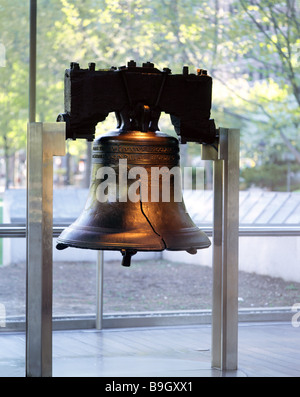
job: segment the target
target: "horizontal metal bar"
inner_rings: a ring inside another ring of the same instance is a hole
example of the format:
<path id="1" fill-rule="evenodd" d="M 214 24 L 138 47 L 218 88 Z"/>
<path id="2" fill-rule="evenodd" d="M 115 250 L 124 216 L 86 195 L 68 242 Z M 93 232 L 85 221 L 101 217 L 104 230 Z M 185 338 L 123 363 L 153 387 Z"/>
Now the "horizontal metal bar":
<path id="1" fill-rule="evenodd" d="M 300 226 L 271 226 L 239 226 L 239 237 L 247 236 L 252 237 L 250 236 L 272 237 L 281 236 L 279 237 L 286 236 L 300 236 Z M 213 228 L 209 227 L 201 227 L 201 231 L 202 230 L 210 236 L 213 234 Z"/>
<path id="2" fill-rule="evenodd" d="M 26 236 L 26 224 L 1 224 L 0 227 L 0 238 L 19 238 L 17 237 L 25 238 Z M 59 225 L 54 225 L 53 228 L 53 237 L 58 237 L 60 234 L 69 224 L 61 224 Z"/>
<path id="3" fill-rule="evenodd" d="M 284 226 L 286 227 L 278 226 L 251 226 L 253 227 L 245 226 L 240 226 L 239 229 L 239 236 L 300 236 L 300 226 Z"/>
<path id="4" fill-rule="evenodd" d="M 1 238 L 12 237 L 26 237 L 26 226 L 24 225 L 14 225 L 2 224 L 0 227 L 0 236 Z"/>
<path id="5" fill-rule="evenodd" d="M 108 313 L 103 315 L 103 329 L 125 328 L 138 327 L 148 327 L 190 325 L 211 324 L 212 313 L 211 310 L 184 310 L 180 311 L 123 313 L 116 314 Z M 292 313 L 290 307 L 259 308 L 242 308 L 238 310 L 238 319 L 239 323 L 261 322 L 291 322 Z M 53 316 L 53 330 L 96 329 L 96 315 L 89 314 L 77 315 Z M 6 327 L 1 327 L 0 332 L 21 332 L 25 330 L 25 320 L 24 316 L 6 318 Z"/>
<path id="6" fill-rule="evenodd" d="M 239 226 L 239 236 L 300 236 L 300 226 Z M 26 224 L 0 224 L 0 238 L 9 238 L 26 237 Z M 53 237 L 58 237 L 60 234 L 69 224 L 60 224 L 53 226 Z M 200 227 L 202 230 L 210 236 L 211 236 L 213 232 L 213 228 L 208 226 Z"/>

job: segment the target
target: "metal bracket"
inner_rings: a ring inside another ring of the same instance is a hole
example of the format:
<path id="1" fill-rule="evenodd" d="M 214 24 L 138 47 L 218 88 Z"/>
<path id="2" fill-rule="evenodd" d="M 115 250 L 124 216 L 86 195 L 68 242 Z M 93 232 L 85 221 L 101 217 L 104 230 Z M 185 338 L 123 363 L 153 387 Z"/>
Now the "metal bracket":
<path id="1" fill-rule="evenodd" d="M 26 263 L 27 269 L 26 312 L 26 376 L 41 377 L 52 376 L 52 245 L 53 207 L 53 155 L 65 155 L 65 123 L 49 123 L 33 122 L 28 124 L 27 135 L 27 254 Z"/>
<path id="2" fill-rule="evenodd" d="M 236 129 L 219 128 L 219 140 L 214 147 L 202 144 L 202 160 L 214 160 L 214 187 L 213 244 L 213 294 L 212 317 L 212 366 L 224 370 L 237 370 L 238 360 L 238 250 L 239 226 L 239 162 L 240 132 Z"/>

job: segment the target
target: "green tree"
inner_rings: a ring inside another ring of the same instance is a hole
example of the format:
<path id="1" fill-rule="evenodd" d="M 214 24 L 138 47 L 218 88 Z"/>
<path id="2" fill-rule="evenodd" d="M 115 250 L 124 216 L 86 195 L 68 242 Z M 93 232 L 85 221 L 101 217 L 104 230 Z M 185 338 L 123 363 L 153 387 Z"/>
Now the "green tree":
<path id="1" fill-rule="evenodd" d="M 28 47 L 28 7 L 26 2 L 19 1 L 15 2 L 13 7 L 11 2 L 2 0 L 0 8 L 0 26 L 1 32 L 0 41 L 5 48 L 6 61 L 5 66 L 0 68 L 0 143 L 5 161 L 6 178 L 6 187 L 8 187 L 10 182 L 10 176 L 9 158 L 20 148 L 25 147 L 26 138 L 26 125 L 23 125 L 22 120 L 26 120 L 27 116 L 28 100 L 28 54 L 26 50 Z"/>
<path id="2" fill-rule="evenodd" d="M 151 60 L 158 68 L 169 67 L 173 73 L 180 73 L 183 65 L 188 66 L 192 73 L 198 68 L 207 69 L 214 79 L 212 116 L 220 126 L 240 127 L 242 134 L 242 153 L 256 160 L 259 155 L 257 145 L 263 140 L 266 144 L 264 152 L 271 158 L 271 149 L 282 144 L 299 159 L 299 47 L 299 11 L 296 0 L 235 0 L 225 3 L 220 0 L 197 1 L 163 0 L 50 0 L 38 0 L 37 84 L 37 121 L 55 121 L 57 114 L 63 111 L 63 79 L 64 71 L 72 60 L 84 67 L 90 62 L 96 62 L 97 68 L 120 66 L 133 59 L 139 64 Z M 0 11 L 0 41 L 5 45 L 7 52 L 6 68 L 0 68 L 0 121 L 2 145 L 9 154 L 25 145 L 28 101 L 28 94 L 29 2 L 2 0 Z M 71 154 L 78 155 L 85 150 L 85 142 L 77 141 L 69 144 Z M 100 133 L 114 126 L 113 117 L 98 126 Z M 162 118 L 163 129 L 170 133 L 174 127 Z"/>
<path id="3" fill-rule="evenodd" d="M 291 152 L 300 164 L 300 148 L 299 144 L 300 128 L 300 18 L 299 4 L 294 0 L 254 0 L 250 1 L 240 0 L 233 2 L 227 14 L 228 22 L 224 31 L 224 36 L 228 40 L 224 42 L 223 53 L 228 59 L 227 79 L 221 81 L 227 90 L 228 98 L 228 104 L 222 109 L 229 115 L 238 117 L 249 142 L 252 142 L 252 148 L 257 147 L 259 142 L 264 140 L 266 144 L 265 151 L 272 150 L 274 145 L 283 143 L 286 150 Z"/>

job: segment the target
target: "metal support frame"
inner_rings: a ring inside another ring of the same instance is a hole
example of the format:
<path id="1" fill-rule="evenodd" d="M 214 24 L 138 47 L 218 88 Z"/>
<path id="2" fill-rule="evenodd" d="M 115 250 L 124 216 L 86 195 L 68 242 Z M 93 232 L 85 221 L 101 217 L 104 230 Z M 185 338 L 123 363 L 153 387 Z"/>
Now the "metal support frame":
<path id="1" fill-rule="evenodd" d="M 27 139 L 27 232 L 26 311 L 26 376 L 39 377 L 52 376 L 52 256 L 53 196 L 53 155 L 65 155 L 65 123 L 50 123 L 32 122 L 28 124 Z"/>
<path id="2" fill-rule="evenodd" d="M 216 151 L 211 147 L 203 146 L 202 151 L 202 160 L 214 160 L 214 175 L 213 179 L 214 203 L 213 230 L 213 293 L 212 316 L 212 366 L 224 370 L 237 370 L 238 360 L 238 249 L 239 227 L 239 159 L 240 137 L 239 130 L 220 128 Z"/>
<path id="3" fill-rule="evenodd" d="M 27 172 L 27 280 L 26 303 L 26 376 L 52 376 L 52 269 L 53 185 L 53 155 L 65 155 L 65 123 L 28 123 Z M 238 324 L 238 277 L 239 195 L 239 130 L 220 128 L 217 147 L 202 144 L 202 160 L 213 160 L 214 168 L 214 206 L 213 229 L 213 296 L 212 319 L 212 358 L 211 365 L 222 370 L 237 370 Z M 103 251 L 99 251 L 97 261 L 97 305 L 96 328 L 103 329 L 103 274 L 104 268 Z"/>

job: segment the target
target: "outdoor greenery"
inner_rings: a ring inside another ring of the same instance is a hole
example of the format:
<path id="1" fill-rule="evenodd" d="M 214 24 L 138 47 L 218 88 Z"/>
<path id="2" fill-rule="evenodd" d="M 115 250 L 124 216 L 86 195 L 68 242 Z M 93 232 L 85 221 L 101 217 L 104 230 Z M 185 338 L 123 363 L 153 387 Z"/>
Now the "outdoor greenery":
<path id="1" fill-rule="evenodd" d="M 198 68 L 207 69 L 214 80 L 212 117 L 218 126 L 241 128 L 241 162 L 242 186 L 246 188 L 253 185 L 281 191 L 286 185 L 286 178 L 292 178 L 289 188 L 295 190 L 300 189 L 300 5 L 298 0 L 210 0 L 206 1 L 180 0 L 38 0 L 37 87 L 37 121 L 55 122 L 57 114 L 63 112 L 63 76 L 71 61 L 79 62 L 84 69 L 91 62 L 96 62 L 97 69 L 123 65 L 133 58 L 138 64 L 149 61 L 154 62 L 157 68 L 169 67 L 173 73 L 180 73 L 185 64 L 192 73 Z M 0 0 L 0 42 L 5 49 L 5 62 L 0 63 L 0 145 L 4 161 L 0 172 L 9 186 L 11 158 L 25 150 L 28 112 L 29 32 L 29 0 Z M 69 143 L 69 153 L 77 158 L 85 156 L 86 144 L 83 140 Z M 99 127 L 99 134 L 114 126 L 113 117 Z M 166 132 L 171 132 L 173 126 L 164 117 L 160 128 Z M 198 155 L 197 145 L 189 145 L 189 157 Z M 285 166 L 287 158 L 293 167 Z"/>

